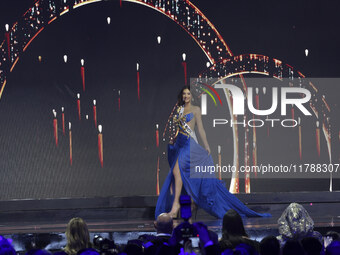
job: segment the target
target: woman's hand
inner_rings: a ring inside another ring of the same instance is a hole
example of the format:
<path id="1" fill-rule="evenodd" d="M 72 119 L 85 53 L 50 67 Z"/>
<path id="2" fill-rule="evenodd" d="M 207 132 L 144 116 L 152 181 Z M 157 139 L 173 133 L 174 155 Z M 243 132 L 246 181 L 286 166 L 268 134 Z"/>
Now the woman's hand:
<path id="1" fill-rule="evenodd" d="M 211 151 L 210 152 L 210 148 L 209 145 L 205 146 L 205 148 L 209 155 L 210 155 Z"/>

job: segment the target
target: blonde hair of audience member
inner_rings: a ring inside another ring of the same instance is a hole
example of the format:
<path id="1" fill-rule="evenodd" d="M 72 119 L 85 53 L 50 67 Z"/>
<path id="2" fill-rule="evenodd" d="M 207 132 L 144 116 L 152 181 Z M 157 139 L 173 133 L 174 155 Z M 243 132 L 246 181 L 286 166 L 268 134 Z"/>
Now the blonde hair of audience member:
<path id="1" fill-rule="evenodd" d="M 67 244 L 64 250 L 67 254 L 71 255 L 75 255 L 80 250 L 92 247 L 92 245 L 90 241 L 90 237 L 87 225 L 83 219 L 79 218 L 72 218 L 69 222 L 67 226 L 66 232 Z"/>

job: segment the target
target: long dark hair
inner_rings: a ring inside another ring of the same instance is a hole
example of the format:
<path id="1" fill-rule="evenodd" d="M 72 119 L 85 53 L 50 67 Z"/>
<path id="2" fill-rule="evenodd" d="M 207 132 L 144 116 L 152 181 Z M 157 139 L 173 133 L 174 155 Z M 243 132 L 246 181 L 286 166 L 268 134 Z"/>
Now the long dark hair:
<path id="1" fill-rule="evenodd" d="M 186 103 L 183 101 L 183 92 L 185 89 L 189 89 L 187 90 L 191 91 L 190 88 L 190 86 L 186 86 L 182 87 L 182 88 L 178 95 L 178 102 L 177 100 L 178 106 L 182 106 Z"/>
<path id="2" fill-rule="evenodd" d="M 242 242 L 243 238 L 248 236 L 244 228 L 243 222 L 241 216 L 233 209 L 229 209 L 226 213 L 223 218 L 222 231 L 222 237 L 220 241 L 220 245 L 222 250 L 229 248 L 233 249 L 237 245 Z"/>
<path id="3" fill-rule="evenodd" d="M 246 233 L 241 216 L 233 209 L 231 209 L 227 211 L 223 218 L 222 234 L 228 236 L 248 236 Z"/>

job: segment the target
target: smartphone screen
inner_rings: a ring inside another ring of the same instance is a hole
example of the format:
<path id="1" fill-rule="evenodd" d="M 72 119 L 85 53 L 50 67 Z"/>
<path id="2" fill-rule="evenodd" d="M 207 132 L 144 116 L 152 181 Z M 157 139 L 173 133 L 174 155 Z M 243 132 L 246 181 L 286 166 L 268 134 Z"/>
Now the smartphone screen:
<path id="1" fill-rule="evenodd" d="M 199 246 L 199 237 L 192 237 L 188 239 L 192 240 L 191 241 L 193 249 L 194 248 L 198 248 Z"/>

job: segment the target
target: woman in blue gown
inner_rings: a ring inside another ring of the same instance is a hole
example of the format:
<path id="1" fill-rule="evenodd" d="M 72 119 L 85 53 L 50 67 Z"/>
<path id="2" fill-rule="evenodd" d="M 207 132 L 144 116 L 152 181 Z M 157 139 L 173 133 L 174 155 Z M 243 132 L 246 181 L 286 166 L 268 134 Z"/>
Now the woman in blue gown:
<path id="1" fill-rule="evenodd" d="M 168 149 L 168 160 L 171 169 L 163 185 L 157 202 L 155 214 L 156 218 L 161 213 L 168 212 L 172 217 L 176 217 L 180 208 L 179 199 L 183 187 L 186 193 L 190 195 L 195 204 L 202 208 L 210 214 L 219 218 L 223 218 L 224 214 L 230 209 L 235 209 L 242 217 L 267 217 L 271 214 L 263 214 L 257 213 L 245 206 L 242 202 L 229 192 L 223 184 L 217 179 L 211 176 L 210 172 L 196 171 L 196 166 L 200 166 L 201 170 L 205 167 L 214 165 L 210 153 L 210 149 L 203 126 L 201 117 L 200 108 L 191 104 L 191 96 L 190 87 L 184 87 L 181 91 L 178 98 L 178 106 L 177 113 L 174 118 L 174 123 L 178 124 L 178 131 L 175 144 L 169 144 Z M 198 144 L 194 129 L 196 125 L 199 134 L 203 143 L 204 148 Z M 171 186 L 174 187 L 174 194 L 170 193 Z"/>

